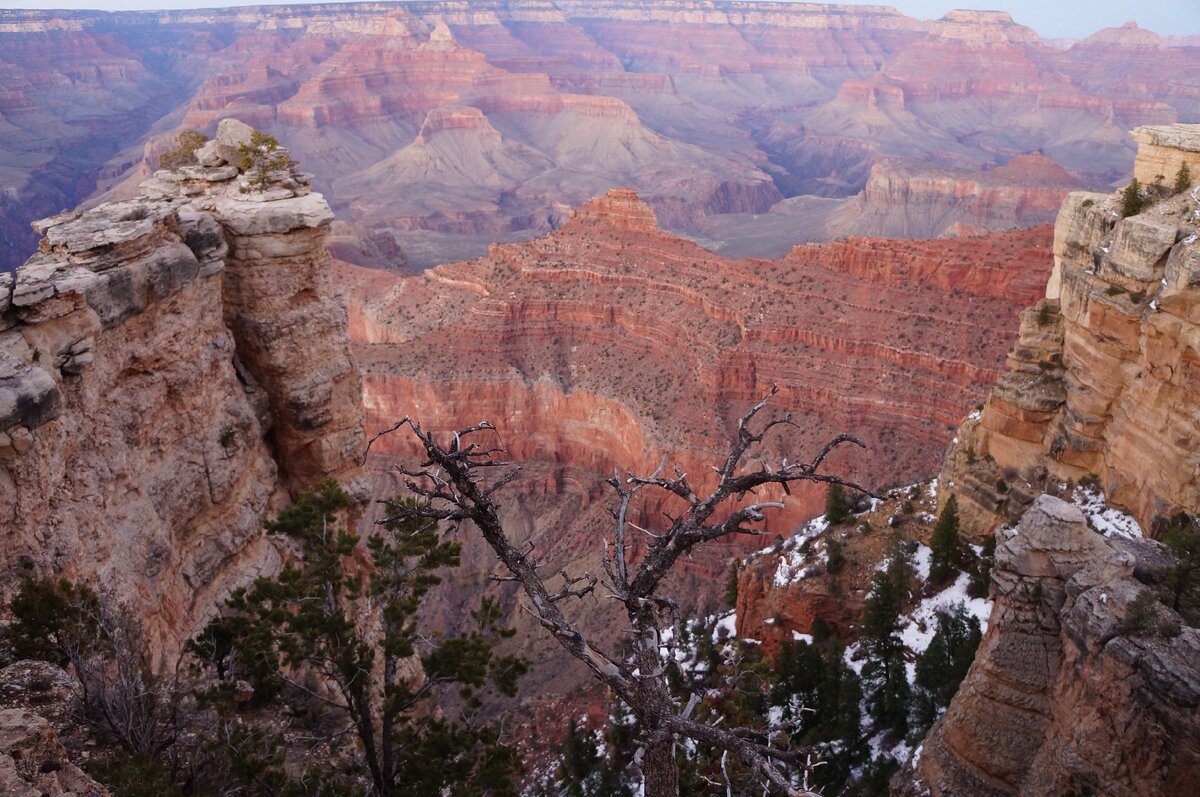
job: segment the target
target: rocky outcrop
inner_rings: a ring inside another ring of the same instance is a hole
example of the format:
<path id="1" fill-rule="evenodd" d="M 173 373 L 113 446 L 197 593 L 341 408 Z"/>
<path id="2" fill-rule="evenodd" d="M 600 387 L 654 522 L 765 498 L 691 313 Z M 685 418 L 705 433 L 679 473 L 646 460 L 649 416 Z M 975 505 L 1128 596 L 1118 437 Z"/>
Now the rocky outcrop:
<path id="1" fill-rule="evenodd" d="M 5 572 L 57 573 L 100 584 L 146 621 L 152 641 L 167 649 L 181 641 L 226 590 L 277 564 L 278 557 L 262 536 L 262 520 L 297 491 L 326 477 L 353 480 L 363 445 L 359 375 L 348 352 L 345 312 L 332 296 L 323 241 L 332 216 L 324 199 L 308 189 L 308 178 L 288 167 L 259 180 L 222 160 L 158 173 L 136 198 L 39 221 L 42 245 L 4 290 L 5 308 L 0 320 L 0 564 Z M 248 143 L 248 129 L 224 123 L 217 141 L 235 147 Z"/>
<path id="2" fill-rule="evenodd" d="M 1043 301 L 1023 314 L 1019 340 L 1009 359 L 1007 373 L 998 381 L 982 410 L 964 420 L 943 468 L 942 483 L 957 493 L 966 531 L 973 536 L 985 535 L 1005 520 L 1016 518 L 1038 493 L 1095 477 L 1110 502 L 1129 510 L 1148 531 L 1178 511 L 1200 509 L 1200 267 L 1200 210 L 1194 189 L 1175 196 L 1161 196 L 1138 215 L 1121 219 L 1120 195 L 1073 193 L 1062 206 L 1055 229 L 1055 266 Z M 1173 132 L 1155 134 L 1160 142 L 1191 135 L 1190 125 Z"/>
<path id="3" fill-rule="evenodd" d="M 80 688 L 78 682 L 59 667 L 46 662 L 25 660 L 13 663 L 0 670 L 0 793 L 15 797 L 108 797 L 109 792 L 80 769 L 78 764 L 87 761 L 89 753 L 81 749 L 89 732 L 81 728 L 77 715 Z"/>
<path id="4" fill-rule="evenodd" d="M 0 709 L 0 791 L 11 797 L 108 797 L 109 791 L 93 780 L 69 760 L 48 721 L 28 709 Z"/>
<path id="5" fill-rule="evenodd" d="M 1181 125 L 1145 126 L 1134 129 L 1131 135 L 1138 144 L 1138 151 L 1134 165 L 1134 177 L 1147 186 L 1165 182 L 1170 184 L 1183 166 L 1187 166 L 1192 175 L 1200 175 L 1200 124 Z"/>
<path id="6" fill-rule="evenodd" d="M 1107 539 L 1090 530 L 1078 508 L 1049 496 L 1040 496 L 997 547 L 992 585 L 995 605 L 975 661 L 944 717 L 934 725 L 908 767 L 893 782 L 893 794 L 944 796 L 1057 795 L 1067 793 L 1101 793 L 1111 795 L 1186 795 L 1200 787 L 1200 631 L 1175 624 L 1168 632 L 1131 628 L 1125 621 L 1135 598 L 1144 589 L 1133 574 L 1156 560 L 1152 542 Z M 1154 611 L 1169 622 L 1170 608 L 1158 604 Z"/>
<path id="7" fill-rule="evenodd" d="M 1063 200 L 1069 192 L 1084 186 L 1058 165 L 1039 153 L 1017 157 L 999 168 L 981 172 L 971 170 L 939 168 L 897 161 L 874 165 L 860 196 L 853 202 L 833 213 L 825 226 L 830 234 L 886 235 L 925 238 L 953 235 L 962 226 L 976 231 L 1024 228 L 1052 222 Z"/>

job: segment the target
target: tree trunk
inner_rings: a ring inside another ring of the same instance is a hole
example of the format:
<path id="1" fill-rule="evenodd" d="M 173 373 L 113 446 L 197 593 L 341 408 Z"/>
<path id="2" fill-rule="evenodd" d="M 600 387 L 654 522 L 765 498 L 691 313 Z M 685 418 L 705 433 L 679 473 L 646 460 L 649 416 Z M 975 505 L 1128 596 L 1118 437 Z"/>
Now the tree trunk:
<path id="1" fill-rule="evenodd" d="M 645 747 L 642 765 L 646 797 L 679 797 L 678 771 L 675 754 L 674 736 L 663 724 L 664 718 L 674 713 L 661 650 L 657 611 L 648 601 L 641 605 L 637 613 L 631 613 L 631 619 L 638 635 L 637 658 L 641 675 L 638 705 L 633 707 L 638 720 Z"/>
<path id="2" fill-rule="evenodd" d="M 645 797 L 678 797 L 679 793 L 678 770 L 676 760 L 674 738 L 666 731 L 655 735 L 663 737 L 647 745 L 642 763 L 645 785 Z"/>

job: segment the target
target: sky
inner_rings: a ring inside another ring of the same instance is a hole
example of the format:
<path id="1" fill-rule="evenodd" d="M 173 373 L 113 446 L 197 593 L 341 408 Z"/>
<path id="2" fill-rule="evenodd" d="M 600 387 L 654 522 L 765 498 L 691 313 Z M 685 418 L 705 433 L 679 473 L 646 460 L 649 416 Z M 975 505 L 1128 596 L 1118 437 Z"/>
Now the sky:
<path id="1" fill-rule="evenodd" d="M 1082 38 L 1102 28 L 1118 26 L 1133 18 L 1142 26 L 1164 35 L 1200 34 L 1200 0 L 1144 0 L 1138 4 L 1125 0 L 984 0 L 980 2 L 965 0 L 876 0 L 845 0 L 848 5 L 872 4 L 891 5 L 908 15 L 924 19 L 934 19 L 955 8 L 1007 10 L 1017 22 L 1033 28 L 1042 36 L 1050 38 Z M 291 4 L 294 0 L 134 0 L 0 0 L 0 8 L 63 8 L 121 10 L 143 10 L 173 8 L 194 8 L 264 4 Z"/>

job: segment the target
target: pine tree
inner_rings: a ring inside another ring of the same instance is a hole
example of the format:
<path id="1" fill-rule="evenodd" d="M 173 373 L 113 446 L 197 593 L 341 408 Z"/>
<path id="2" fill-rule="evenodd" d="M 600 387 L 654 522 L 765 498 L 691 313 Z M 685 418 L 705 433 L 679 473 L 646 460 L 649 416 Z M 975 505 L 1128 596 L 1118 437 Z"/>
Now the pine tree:
<path id="1" fill-rule="evenodd" d="M 285 692 L 319 702 L 342 713 L 356 734 L 363 769 L 375 796 L 457 794 L 467 783 L 495 795 L 515 795 L 516 750 L 499 743 L 496 731 L 483 723 L 444 720 L 423 706 L 443 688 L 456 686 L 469 720 L 480 705 L 477 694 L 488 682 L 510 696 L 526 666 L 515 658 L 493 654 L 494 642 L 513 633 L 499 625 L 500 611 L 495 600 L 484 597 L 478 610 L 471 613 L 476 629 L 426 646 L 415 621 L 422 599 L 441 581 L 436 570 L 459 564 L 459 543 L 441 541 L 435 522 L 390 520 L 361 547 L 358 538 L 338 524 L 339 512 L 349 505 L 349 497 L 335 482 L 328 481 L 315 491 L 307 492 L 266 526 L 268 533 L 288 537 L 301 547 L 302 559 L 287 565 L 277 577 L 258 579 L 250 589 L 234 592 L 225 610 L 187 647 L 226 679 L 244 678 L 253 685 L 258 702 Z M 409 676 L 403 662 L 420 655 L 423 677 Z"/>
<path id="2" fill-rule="evenodd" d="M 1175 177 L 1173 186 L 1175 193 L 1181 193 L 1191 187 L 1191 179 L 1190 170 L 1187 163 L 1182 163 Z"/>
<path id="3" fill-rule="evenodd" d="M 982 636 L 979 622 L 960 605 L 949 612 L 938 613 L 937 630 L 927 649 L 918 657 L 915 670 L 914 733 L 923 735 L 947 706 L 970 668 Z"/>
<path id="4" fill-rule="evenodd" d="M 949 580 L 954 568 L 961 566 L 961 551 L 958 533 L 959 524 L 956 499 L 952 493 L 944 505 L 934 529 L 930 544 L 931 552 L 930 578 L 933 583 L 940 585 Z"/>
<path id="5" fill-rule="evenodd" d="M 1168 523 L 1161 535 L 1161 540 L 1175 557 L 1174 563 L 1157 571 L 1156 578 L 1167 590 L 1167 603 L 1192 626 L 1200 624 L 1200 517 L 1180 513 Z"/>
<path id="6" fill-rule="evenodd" d="M 1139 214 L 1145 206 L 1145 199 L 1142 194 L 1140 184 L 1135 176 L 1124 190 L 1122 196 L 1122 217 L 1125 218 Z"/>
<path id="7" fill-rule="evenodd" d="M 841 572 L 844 568 L 846 561 L 843 543 L 835 538 L 829 537 L 826 542 L 827 562 L 826 568 L 829 573 L 835 575 Z"/>
<path id="8" fill-rule="evenodd" d="M 847 519 L 850 513 L 850 506 L 844 490 L 840 484 L 832 483 L 827 488 L 824 519 L 831 525 L 839 525 Z"/>
<path id="9" fill-rule="evenodd" d="M 741 562 L 736 558 L 731 564 L 728 573 L 723 598 L 725 604 L 730 607 L 736 607 L 738 598 L 738 580 Z"/>
<path id="10" fill-rule="evenodd" d="M 992 534 L 984 541 L 981 552 L 973 560 L 970 567 L 970 576 L 968 586 L 968 595 L 973 598 L 986 598 L 990 587 L 990 577 L 996 546 L 995 534 Z"/>
<path id="11" fill-rule="evenodd" d="M 911 593 L 913 570 L 904 539 L 898 535 L 893 541 L 887 567 L 875 575 L 864 608 L 862 642 L 868 653 L 868 661 L 863 670 L 864 680 L 868 682 L 868 710 L 881 728 L 893 729 L 901 733 L 906 731 L 911 693 L 904 661 L 904 645 L 900 635 L 900 616 Z"/>

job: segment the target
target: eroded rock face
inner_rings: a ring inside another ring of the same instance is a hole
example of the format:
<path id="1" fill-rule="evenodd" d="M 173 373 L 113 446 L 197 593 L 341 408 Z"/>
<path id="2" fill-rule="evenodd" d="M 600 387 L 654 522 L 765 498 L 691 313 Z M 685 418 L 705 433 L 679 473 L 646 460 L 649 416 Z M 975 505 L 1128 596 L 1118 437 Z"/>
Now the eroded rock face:
<path id="1" fill-rule="evenodd" d="M 98 187 L 129 191 L 154 169 L 178 125 L 214 134 L 217 123 L 232 114 L 289 142 L 322 182 L 342 221 L 341 256 L 362 265 L 418 268 L 480 256 L 491 242 L 529 238 L 556 228 L 587 198 L 619 186 L 635 187 L 665 225 L 745 247 L 769 237 L 775 256 L 797 241 L 823 239 L 817 230 L 800 232 L 815 202 L 791 218 L 776 219 L 783 197 L 849 198 L 863 190 L 875 166 L 899 158 L 930 171 L 874 187 L 861 227 L 842 219 L 825 235 L 884 234 L 966 225 L 1000 229 L 1053 209 L 1058 200 L 1040 184 L 989 186 L 998 168 L 1024 153 L 1040 152 L 1088 185 L 1105 185 L 1125 174 L 1134 149 L 1124 132 L 1133 126 L 1168 124 L 1200 114 L 1200 64 L 1195 47 L 1141 30 L 1113 30 L 1060 51 L 1003 13 L 953 12 L 938 20 L 915 20 L 889 7 L 766 2 L 545 2 L 538 0 L 448 2 L 323 4 L 159 13 L 7 11 L 0 21 L 6 57 L 0 65 L 0 111 L 8 125 L 0 133 L 0 159 L 12 168 L 0 204 L 0 270 L 20 263 L 36 244 L 25 228 L 28 220 L 74 204 Z M 877 203 L 906 182 L 920 201 L 911 214 Z M 984 196 L 932 195 L 979 182 Z"/>
<path id="2" fill-rule="evenodd" d="M 363 445 L 359 375 L 347 348 L 345 312 L 332 296 L 323 241 L 332 214 L 295 169 L 271 177 L 263 192 L 248 186 L 249 176 L 225 162 L 159 173 L 144 185 L 140 197 L 38 222 L 42 249 L 15 273 L 0 334 L 0 565 L 15 590 L 17 571 L 64 575 L 99 585 L 145 621 L 151 641 L 167 651 L 184 639 L 226 591 L 278 566 L 278 555 L 262 535 L 262 520 L 298 491 L 326 477 L 353 480 Z"/>
<path id="3" fill-rule="evenodd" d="M 957 493 L 965 531 L 973 537 L 988 533 L 1004 520 L 1015 518 L 1039 492 L 1091 477 L 1098 480 L 1109 501 L 1128 509 L 1145 529 L 1153 531 L 1161 520 L 1181 510 L 1195 511 L 1200 505 L 1200 239 L 1200 210 L 1194 189 L 1160 199 L 1137 216 L 1120 218 L 1120 195 L 1074 193 L 1063 204 L 1055 230 L 1055 266 L 1043 302 L 1023 313 L 1019 341 L 984 408 L 964 421 L 943 467 L 942 483 Z M 1190 135 L 1190 125 L 1180 131 L 1156 134 L 1161 142 Z"/>
<path id="4" fill-rule="evenodd" d="M 1122 622 L 1143 586 L 1132 576 L 1141 558 L 1154 556 L 1152 543 L 1107 539 L 1090 530 L 1078 508 L 1046 495 L 1039 497 L 997 548 L 992 586 L 995 606 L 975 662 L 947 711 L 926 736 L 916 765 L 899 773 L 893 783 L 893 794 L 944 796 L 1056 795 L 1085 787 L 1116 796 L 1194 794 L 1200 785 L 1200 630 L 1185 627 L 1175 635 L 1121 633 Z M 1174 614 L 1161 604 L 1156 611 Z"/>
<path id="5" fill-rule="evenodd" d="M 47 720 L 26 708 L 0 709 L 0 792 L 13 797 L 108 797 L 109 791 L 97 783 L 71 762 Z"/>
<path id="6" fill-rule="evenodd" d="M 863 239 L 797 249 L 781 261 L 728 260 L 656 228 L 650 208 L 628 191 L 615 191 L 590 201 L 561 230 L 528 243 L 496 245 L 485 259 L 438 267 L 412 278 L 346 266 L 337 280 L 346 290 L 356 357 L 363 367 L 368 431 L 382 430 L 408 414 L 442 434 L 489 418 L 500 430 L 500 441 L 524 473 L 498 496 L 516 537 L 533 540 L 552 566 L 597 571 L 601 537 L 609 531 L 610 490 L 604 483 L 616 466 L 650 473 L 666 452 L 699 487 L 727 444 L 737 418 L 777 383 L 781 391 L 772 406 L 796 412 L 799 424 L 769 442 L 770 455 L 810 458 L 838 431 L 851 430 L 868 442 L 870 452 L 839 452 L 829 466 L 875 484 L 898 478 L 915 479 L 939 462 L 952 423 L 998 373 L 1007 342 L 995 336 L 1019 306 L 1039 293 L 1049 269 L 1049 228 L 959 241 L 898 241 Z M 688 601 L 719 594 L 732 547 L 714 546 L 681 565 L 679 583 Z M 797 484 L 783 511 L 770 513 L 767 533 L 787 535 L 821 508 L 825 491 Z M 446 577 L 460 595 L 479 587 L 475 574 L 491 567 L 492 556 L 467 535 L 463 567 Z M 399 433 L 380 440 L 372 448 L 381 471 L 399 456 L 415 456 L 412 438 Z M 654 529 L 675 506 L 661 499 L 638 508 L 637 524 Z M 385 474 L 377 495 L 400 485 L 398 476 Z M 434 609 L 451 618 L 462 611 L 458 604 Z M 558 668 L 552 677 L 570 677 L 570 668 Z"/>

